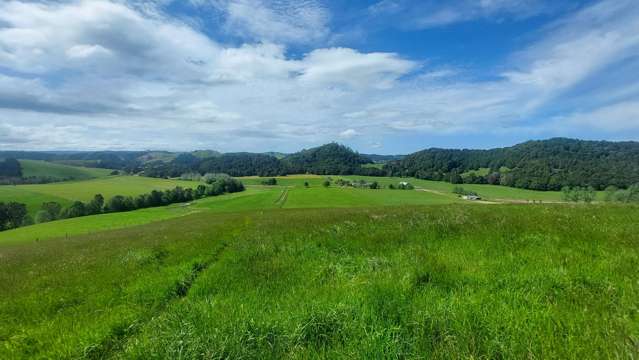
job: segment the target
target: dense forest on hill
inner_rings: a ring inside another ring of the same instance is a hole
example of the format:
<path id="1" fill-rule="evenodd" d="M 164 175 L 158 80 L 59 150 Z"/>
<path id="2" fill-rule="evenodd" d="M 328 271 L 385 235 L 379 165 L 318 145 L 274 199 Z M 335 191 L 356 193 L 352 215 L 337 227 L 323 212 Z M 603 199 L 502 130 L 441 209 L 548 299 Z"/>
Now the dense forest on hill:
<path id="1" fill-rule="evenodd" d="M 590 186 L 600 190 L 612 185 L 625 188 L 639 181 L 639 142 L 586 141 L 560 138 L 541 141 L 530 141 L 510 147 L 487 150 L 473 150 L 429 149 L 414 153 L 401 160 L 387 163 L 384 168 L 387 175 L 398 176 L 412 176 L 423 179 L 448 181 L 454 183 L 481 183 L 498 184 L 521 188 L 540 190 L 559 190 L 565 186 Z M 487 174 L 482 176 L 467 172 L 483 168 L 487 169 Z"/>
<path id="2" fill-rule="evenodd" d="M 368 169 L 362 168 L 363 164 L 372 163 L 371 160 L 353 151 L 348 147 L 334 143 L 330 143 L 322 146 L 302 151 L 279 158 L 270 154 L 248 153 L 228 153 L 204 159 L 200 159 L 190 154 L 183 154 L 169 162 L 156 161 L 148 163 L 143 167 L 145 176 L 160 177 L 175 177 L 187 172 L 212 173 L 224 173 L 234 176 L 273 176 L 304 173 L 323 174 L 356 174 L 379 175 L 380 169 Z"/>
<path id="3" fill-rule="evenodd" d="M 310 173 L 323 175 L 334 174 L 352 174 L 357 173 L 362 169 L 362 165 L 373 162 L 371 160 L 353 151 L 349 148 L 335 143 L 331 143 L 322 146 L 298 152 L 285 157 L 282 160 L 289 173 Z"/>

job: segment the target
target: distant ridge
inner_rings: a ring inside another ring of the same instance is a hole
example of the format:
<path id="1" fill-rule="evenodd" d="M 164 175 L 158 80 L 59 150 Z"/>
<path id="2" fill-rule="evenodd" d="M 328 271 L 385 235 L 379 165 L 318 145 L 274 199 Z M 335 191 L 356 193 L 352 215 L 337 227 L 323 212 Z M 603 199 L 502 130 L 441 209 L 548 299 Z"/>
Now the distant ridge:
<path id="1" fill-rule="evenodd" d="M 343 145 L 331 143 L 290 154 L 276 152 L 258 153 L 222 153 L 211 150 L 201 150 L 190 152 L 146 151 L 37 152 L 15 151 L 0 152 L 0 158 L 30 159 L 71 163 L 94 167 L 113 169 L 155 177 L 176 177 L 186 172 L 223 172 L 235 176 L 272 176 L 301 173 L 348 175 L 399 176 L 461 183 L 498 184 L 514 187 L 538 190 L 558 190 L 566 186 L 589 186 L 601 190 L 609 186 L 624 188 L 639 182 L 639 142 L 590 141 L 564 138 L 553 138 L 546 140 L 534 140 L 508 147 L 480 150 L 430 148 L 407 155 L 390 155 L 360 154 Z M 378 166 L 362 166 L 371 163 L 383 164 Z"/>
<path id="2" fill-rule="evenodd" d="M 514 146 L 487 150 L 463 150 L 432 148 L 420 151 L 407 156 L 401 160 L 387 163 L 384 169 L 388 175 L 417 177 L 422 179 L 441 180 L 457 183 L 487 183 L 539 190 L 558 190 L 565 186 L 590 186 L 600 190 L 609 186 L 626 187 L 639 182 L 639 142 L 629 141 L 622 142 L 600 141 L 591 141 L 563 138 L 553 138 L 548 140 L 528 141 Z M 489 174 L 484 176 L 474 176 L 465 173 L 483 168 Z"/>

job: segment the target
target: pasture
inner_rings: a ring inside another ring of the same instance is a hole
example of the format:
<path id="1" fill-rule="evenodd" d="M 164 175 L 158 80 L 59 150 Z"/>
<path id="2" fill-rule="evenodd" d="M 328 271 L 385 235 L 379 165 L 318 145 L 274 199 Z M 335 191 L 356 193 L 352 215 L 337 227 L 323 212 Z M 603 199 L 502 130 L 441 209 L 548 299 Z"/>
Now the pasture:
<path id="1" fill-rule="evenodd" d="M 545 204 L 485 204 L 462 201 L 452 193 L 452 184 L 410 179 L 416 190 L 376 190 L 322 185 L 327 176 L 302 175 L 279 177 L 277 186 L 261 186 L 262 178 L 243 178 L 247 191 L 162 207 L 68 219 L 0 232 L 0 358 L 481 358 L 631 358 L 639 355 L 639 277 L 636 270 L 639 266 L 639 210 L 638 206 Z M 40 185 L 0 187 L 0 196 L 38 206 L 44 199 L 89 200 L 94 193 L 132 195 L 179 186 L 197 186 L 196 182 L 125 176 L 109 177 L 90 180 Z M 463 185 L 489 199 L 559 201 L 559 194 L 481 185 Z M 349 176 L 343 178 L 392 185 L 406 179 Z"/>
<path id="2" fill-rule="evenodd" d="M 112 170 L 106 169 L 72 166 L 58 163 L 35 160 L 20 160 L 24 177 L 45 177 L 63 180 L 67 180 L 71 179 L 76 180 L 84 180 L 109 176 Z"/>
<path id="3" fill-rule="evenodd" d="M 512 201 L 525 201 L 530 200 L 552 202 L 558 202 L 562 200 L 562 196 L 561 192 L 555 191 L 536 191 L 496 185 L 468 184 L 452 184 L 447 182 L 424 180 L 413 178 L 385 177 L 357 176 L 358 175 L 340 176 L 294 175 L 296 176 L 288 176 L 276 177 L 279 186 L 287 186 L 304 187 L 304 182 L 308 182 L 310 186 L 321 186 L 322 182 L 328 178 L 335 180 L 339 179 L 350 180 L 363 180 L 369 183 L 375 181 L 386 187 L 391 184 L 396 185 L 400 182 L 406 181 L 414 185 L 417 189 L 424 190 L 450 197 L 457 197 L 452 194 L 453 189 L 457 186 L 463 187 L 464 189 L 477 192 L 485 198 L 489 200 L 501 201 L 505 202 Z M 250 177 L 239 178 L 246 184 L 253 185 L 258 185 L 266 178 Z M 599 198 L 603 197 L 600 191 Z"/>
<path id="4" fill-rule="evenodd" d="M 323 208 L 422 205 L 445 204 L 460 201 L 456 198 L 423 192 L 391 190 L 372 190 L 334 187 L 328 188 L 317 186 L 308 188 L 302 187 L 284 187 L 248 186 L 247 191 L 202 199 L 186 204 L 176 204 L 166 207 L 139 210 L 123 213 L 107 214 L 61 220 L 0 232 L 0 243 L 18 243 L 28 241 L 40 241 L 56 237 L 83 234 L 138 225 L 201 212 L 217 213 L 275 209 L 280 208 Z"/>
<path id="5" fill-rule="evenodd" d="M 455 204 L 409 207 L 378 207 L 351 209 L 273 209 L 269 211 L 203 212 L 150 224 L 47 241 L 0 245 L 0 358 L 314 358 L 320 357 L 359 358 L 630 358 L 638 356 L 639 242 L 639 208 L 618 206 L 490 205 Z M 276 196 L 278 191 L 256 192 Z"/>
<path id="6" fill-rule="evenodd" d="M 188 187 L 195 187 L 199 183 L 187 181 L 159 179 L 136 176 L 109 176 L 106 177 L 82 181 L 72 181 L 44 184 L 16 185 L 6 185 L 0 186 L 0 202 L 16 201 L 26 204 L 30 214 L 37 212 L 43 202 L 55 201 L 66 207 L 74 201 L 88 201 L 96 194 L 101 194 L 107 199 L 115 195 L 132 196 L 156 190 L 166 190 L 177 186 Z"/>

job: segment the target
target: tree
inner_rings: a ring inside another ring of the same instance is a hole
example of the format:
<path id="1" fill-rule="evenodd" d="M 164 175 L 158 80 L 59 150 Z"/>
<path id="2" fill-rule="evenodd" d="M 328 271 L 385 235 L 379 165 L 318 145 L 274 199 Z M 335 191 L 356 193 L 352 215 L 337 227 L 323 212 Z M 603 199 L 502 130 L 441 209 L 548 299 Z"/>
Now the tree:
<path id="1" fill-rule="evenodd" d="M 96 194 L 92 200 L 88 203 L 86 207 L 86 211 L 87 215 L 93 215 L 102 213 L 104 205 L 104 197 L 100 194 Z"/>
<path id="2" fill-rule="evenodd" d="M 154 207 L 161 206 L 164 204 L 163 199 L 163 193 L 160 191 L 156 190 L 152 190 L 147 200 L 149 207 Z"/>
<path id="3" fill-rule="evenodd" d="M 449 182 L 451 182 L 453 184 L 459 184 L 463 183 L 463 179 L 459 173 L 455 171 L 449 175 Z"/>
<path id="4" fill-rule="evenodd" d="M 36 214 L 35 218 L 35 222 L 38 223 L 43 223 L 53 221 L 53 220 L 48 212 L 43 210 L 39 210 Z"/>
<path id="5" fill-rule="evenodd" d="M 86 206 L 83 202 L 78 201 L 74 201 L 72 205 L 65 209 L 63 216 L 66 218 L 72 218 L 85 216 L 87 215 Z"/>
<path id="6" fill-rule="evenodd" d="M 46 221 L 52 221 L 57 219 L 60 218 L 61 210 L 62 212 L 62 207 L 59 203 L 55 202 L 46 202 L 41 205 L 41 210 L 46 212 L 47 216 L 43 218 L 41 214 L 40 218 L 44 220 L 49 219 Z"/>
<path id="7" fill-rule="evenodd" d="M 277 185 L 277 179 L 273 178 L 271 178 L 261 181 L 262 186 L 263 185 L 272 186 Z"/>
<path id="8" fill-rule="evenodd" d="M 323 186 L 327 188 L 330 186 L 330 181 L 326 180 L 323 182 Z"/>
<path id="9" fill-rule="evenodd" d="M 27 216 L 28 212 L 25 204 L 15 202 L 11 202 L 6 205 L 5 210 L 5 216 L 6 220 L 4 225 L 6 229 L 10 229 L 17 228 L 24 225 L 27 220 Z"/>
<path id="10" fill-rule="evenodd" d="M 308 181 L 306 181 L 305 180 L 304 185 L 307 189 L 309 186 L 309 185 Z"/>
<path id="11" fill-rule="evenodd" d="M 606 186 L 604 200 L 608 202 L 615 201 L 615 193 L 619 190 L 616 186 L 612 185 L 607 187 Z"/>
<path id="12" fill-rule="evenodd" d="M 499 185 L 500 183 L 500 178 L 501 176 L 499 172 L 492 172 L 486 176 L 486 181 L 488 184 L 495 185 Z"/>
<path id="13" fill-rule="evenodd" d="M 596 197 L 596 193 L 593 187 L 592 186 L 588 186 L 581 189 L 581 198 L 584 202 L 589 203 L 591 203 Z"/>
<path id="14" fill-rule="evenodd" d="M 0 231 L 6 230 L 8 227 L 9 216 L 8 212 L 8 208 L 7 206 L 4 202 L 0 202 Z"/>
<path id="15" fill-rule="evenodd" d="M 141 194 L 137 196 L 134 201 L 134 205 L 136 209 L 141 209 L 149 207 L 149 203 L 148 199 L 149 195 L 147 194 Z"/>
<path id="16" fill-rule="evenodd" d="M 126 202 L 126 198 L 125 197 L 120 195 L 115 195 L 117 196 L 114 196 L 108 201 L 107 206 L 109 212 L 118 212 L 127 211 L 128 209 Z"/>
<path id="17" fill-rule="evenodd" d="M 577 191 L 571 187 L 566 186 L 561 189 L 562 193 L 562 198 L 564 201 L 577 202 L 579 201 L 579 195 L 578 191 Z"/>
<path id="18" fill-rule="evenodd" d="M 378 183 L 377 181 L 373 181 L 369 186 L 370 189 L 378 189 L 380 188 Z"/>
<path id="19" fill-rule="evenodd" d="M 205 195 L 206 197 L 206 186 L 204 185 L 198 185 L 195 191 L 195 193 L 194 195 L 196 199 L 203 198 Z"/>

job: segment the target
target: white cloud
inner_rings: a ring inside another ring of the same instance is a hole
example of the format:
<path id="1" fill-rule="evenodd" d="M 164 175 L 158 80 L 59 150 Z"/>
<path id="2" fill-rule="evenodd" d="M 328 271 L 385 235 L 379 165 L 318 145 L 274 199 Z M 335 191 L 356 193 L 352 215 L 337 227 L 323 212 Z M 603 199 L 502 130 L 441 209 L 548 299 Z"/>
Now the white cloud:
<path id="1" fill-rule="evenodd" d="M 10 1 L 0 4 L 0 23 L 5 24 L 0 29 L 0 64 L 25 73 L 45 74 L 52 71 L 67 69 L 75 71 L 95 71 L 93 62 L 67 62 L 69 56 L 77 60 L 99 54 L 113 54 L 99 65 L 101 74 L 108 72 L 114 76 L 120 76 L 124 73 L 149 74 L 154 77 L 179 78 L 200 78 L 202 69 L 197 63 L 214 57 L 219 50 L 218 46 L 205 36 L 182 24 L 163 19 L 147 17 L 121 4 L 98 0 L 64 3 L 39 3 Z"/>
<path id="2" fill-rule="evenodd" d="M 309 43 L 324 39 L 330 33 L 328 22 L 330 17 L 328 12 L 318 1 L 310 0 L 236 0 L 232 1 L 226 0 L 208 2 L 223 13 L 226 21 L 225 27 L 228 32 L 250 39 L 261 41 L 292 43 Z"/>
<path id="3" fill-rule="evenodd" d="M 592 128 L 609 132 L 618 132 L 639 130 L 639 100 L 631 101 L 616 103 L 586 112 L 578 112 L 565 116 L 554 118 L 553 125 L 564 129 L 568 129 L 576 127 L 585 127 Z"/>
<path id="4" fill-rule="evenodd" d="M 88 58 L 94 56 L 106 55 L 110 55 L 111 51 L 99 45 L 75 45 L 71 47 L 66 51 L 67 57 L 71 59 L 83 59 Z"/>
<path id="5" fill-rule="evenodd" d="M 361 133 L 353 129 L 347 129 L 339 133 L 339 137 L 343 139 L 351 139 L 357 136 Z"/>
<path id="6" fill-rule="evenodd" d="M 251 36 L 262 41 L 234 46 L 219 44 L 195 28 L 146 7 L 97 0 L 57 2 L 0 2 L 0 67 L 8 70 L 0 75 L 0 146 L 7 148 L 75 149 L 88 148 L 164 148 L 168 149 L 217 148 L 224 150 L 292 150 L 338 138 L 355 139 L 362 144 L 380 143 L 386 134 L 398 132 L 445 134 L 474 131 L 486 133 L 549 126 L 564 132 L 557 124 L 613 132 L 637 130 L 638 75 L 633 75 L 639 67 L 639 11 L 632 1 L 604 1 L 559 21 L 540 34 L 540 38 L 487 80 L 476 81 L 450 66 L 433 69 L 395 53 L 363 52 L 348 48 L 315 48 L 293 58 L 287 52 L 286 43 L 297 40 L 279 35 L 267 38 L 254 31 Z M 301 33 L 324 27 L 321 22 L 303 21 Z M 596 80 L 609 73 L 614 68 L 619 80 L 604 82 Z M 479 6 L 498 7 L 499 3 L 483 1 Z M 292 25 L 278 14 L 274 19 Z M 259 4 L 273 9 L 273 2 Z"/>
<path id="7" fill-rule="evenodd" d="M 346 84 L 357 88 L 372 87 L 383 89 L 392 87 L 396 80 L 416 68 L 416 63 L 402 59 L 397 54 L 387 53 L 373 53 L 363 54 L 348 48 L 315 49 L 303 60 L 304 66 L 302 80 L 308 82 L 336 84 Z"/>
<path id="8" fill-rule="evenodd" d="M 299 59 L 287 58 L 285 46 L 272 43 L 245 44 L 238 47 L 225 47 L 208 38 L 193 28 L 148 9 L 144 12 L 119 3 L 97 0 L 60 3 L 26 3 L 13 1 L 0 4 L 0 21 L 7 26 L 0 29 L 0 66 L 25 74 L 26 78 L 0 74 L 0 117 L 21 129 L 18 133 L 35 146 L 66 148 L 129 146 L 133 148 L 160 147 L 192 147 L 203 141 L 210 146 L 234 146 L 241 150 L 246 140 L 236 138 L 248 134 L 246 129 L 255 129 L 250 136 L 277 134 L 278 139 L 286 138 L 304 142 L 321 142 L 338 132 L 334 123 L 325 120 L 347 103 L 356 103 L 367 89 L 388 88 L 401 76 L 413 68 L 413 63 L 394 54 L 376 53 L 366 54 L 350 49 L 322 49 L 313 51 Z M 50 133 L 60 134 L 61 142 L 41 141 Z M 266 142 L 249 142 L 249 146 L 265 146 Z M 323 120 L 326 125 L 317 129 L 313 128 Z M 16 41 L 15 33 L 22 34 L 21 41 Z"/>
<path id="9" fill-rule="evenodd" d="M 415 28 L 422 29 L 443 26 L 479 19 L 501 21 L 505 18 L 516 20 L 529 18 L 541 14 L 555 11 L 562 6 L 557 2 L 542 0 L 452 0 L 443 2 L 430 0 L 419 1 L 393 0 L 382 0 L 368 7 L 368 13 L 375 17 L 387 18 L 388 16 L 397 17 L 394 22 L 401 28 Z"/>

